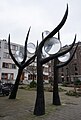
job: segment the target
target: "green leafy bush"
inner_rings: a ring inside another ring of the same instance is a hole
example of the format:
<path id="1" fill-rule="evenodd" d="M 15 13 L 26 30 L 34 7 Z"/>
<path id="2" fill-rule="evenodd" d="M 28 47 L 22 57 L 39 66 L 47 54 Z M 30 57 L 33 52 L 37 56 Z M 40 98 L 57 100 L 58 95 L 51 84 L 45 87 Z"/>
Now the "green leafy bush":
<path id="1" fill-rule="evenodd" d="M 81 85 L 81 81 L 78 79 L 77 79 L 74 81 L 74 85 Z"/>
<path id="2" fill-rule="evenodd" d="M 68 81 L 64 81 L 62 84 L 62 86 L 67 87 L 70 83 Z"/>
<path id="3" fill-rule="evenodd" d="M 59 92 L 65 92 L 66 90 L 60 87 L 59 88 Z"/>
<path id="4" fill-rule="evenodd" d="M 38 84 L 34 81 L 32 81 L 29 86 L 31 87 L 29 88 L 35 88 L 37 85 Z"/>
<path id="5" fill-rule="evenodd" d="M 66 92 L 66 95 L 70 96 L 74 96 L 79 97 L 81 96 L 81 93 L 73 91 L 74 90 L 69 90 L 71 91 Z"/>

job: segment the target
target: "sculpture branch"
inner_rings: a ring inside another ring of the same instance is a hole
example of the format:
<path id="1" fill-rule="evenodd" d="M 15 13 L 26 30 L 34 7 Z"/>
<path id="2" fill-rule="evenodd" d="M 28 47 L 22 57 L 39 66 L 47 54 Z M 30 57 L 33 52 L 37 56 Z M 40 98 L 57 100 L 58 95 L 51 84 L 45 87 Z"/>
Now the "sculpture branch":
<path id="1" fill-rule="evenodd" d="M 10 35 L 9 33 L 8 41 L 8 45 L 9 53 L 11 57 L 15 64 L 19 67 L 21 67 L 21 66 L 16 60 L 12 53 L 10 45 Z"/>
<path id="2" fill-rule="evenodd" d="M 70 51 L 73 47 L 75 43 L 76 39 L 76 34 L 73 42 L 71 46 L 66 50 L 60 52 L 52 55 L 46 58 L 41 59 L 40 61 L 42 65 L 50 61 L 51 60 L 56 59 L 54 58 L 59 57 L 65 54 Z"/>
<path id="3" fill-rule="evenodd" d="M 35 60 L 36 54 L 28 60 L 26 61 L 26 58 L 27 58 L 27 41 L 28 41 L 28 36 L 29 36 L 30 28 L 29 28 L 28 34 L 27 34 L 26 41 L 25 41 L 25 47 L 24 47 L 24 58 L 23 58 L 23 61 L 19 63 L 19 62 L 16 61 L 15 57 L 13 55 L 10 47 L 10 34 L 8 39 L 9 53 L 13 61 L 14 61 L 14 62 L 18 66 L 19 69 L 18 69 L 18 73 L 15 81 L 15 83 L 11 92 L 10 96 L 9 96 L 9 99 L 15 99 L 17 94 L 18 86 L 19 86 L 20 78 L 24 68 L 33 62 Z M 26 61 L 26 62 L 25 61 Z"/>
<path id="4" fill-rule="evenodd" d="M 45 36 L 45 40 L 44 38 L 41 43 L 39 45 L 39 49 L 43 49 L 42 48 L 44 45 L 45 41 L 49 38 L 53 37 L 62 27 L 66 21 L 68 14 L 68 3 L 67 6 L 66 11 L 63 18 L 57 27 L 46 37 Z"/>
<path id="5" fill-rule="evenodd" d="M 79 43 L 77 43 L 77 45 L 74 51 L 69 59 L 65 62 L 63 63 L 59 64 L 58 63 L 56 67 L 59 68 L 66 66 L 72 59 L 77 49 Z"/>
<path id="6" fill-rule="evenodd" d="M 22 65 L 25 61 L 27 57 L 27 45 L 29 34 L 31 26 L 28 31 L 27 36 L 25 41 L 24 54 L 24 58 L 22 62 L 21 61 Z"/>
<path id="7" fill-rule="evenodd" d="M 36 54 L 34 55 L 23 64 L 22 67 L 23 69 L 27 66 L 33 62 L 34 62 L 35 58 L 36 58 Z"/>

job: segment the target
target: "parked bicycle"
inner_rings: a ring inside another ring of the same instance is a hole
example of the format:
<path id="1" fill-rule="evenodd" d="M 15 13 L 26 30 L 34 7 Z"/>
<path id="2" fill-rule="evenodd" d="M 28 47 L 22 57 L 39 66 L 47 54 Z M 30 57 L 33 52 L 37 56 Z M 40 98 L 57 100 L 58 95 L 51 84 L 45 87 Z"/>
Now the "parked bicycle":
<path id="1" fill-rule="evenodd" d="M 7 96 L 11 93 L 13 86 L 13 84 L 9 83 L 0 83 L 0 95 L 3 96 Z"/>

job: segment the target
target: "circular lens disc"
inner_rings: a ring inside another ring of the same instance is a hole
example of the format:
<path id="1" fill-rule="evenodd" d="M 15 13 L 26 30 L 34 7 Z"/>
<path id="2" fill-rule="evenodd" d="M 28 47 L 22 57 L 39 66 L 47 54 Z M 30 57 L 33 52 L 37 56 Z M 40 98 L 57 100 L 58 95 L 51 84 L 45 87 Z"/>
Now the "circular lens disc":
<path id="1" fill-rule="evenodd" d="M 19 62 L 21 62 L 23 59 L 23 53 L 19 51 L 16 51 L 15 56 L 16 60 Z"/>
<path id="2" fill-rule="evenodd" d="M 58 38 L 53 37 L 51 38 L 50 38 L 45 42 L 44 47 L 45 52 L 50 55 L 57 53 L 60 49 L 61 48 L 61 44 L 60 40 L 56 39 Z"/>
<path id="3" fill-rule="evenodd" d="M 51 32 L 48 31 L 44 31 L 43 34 L 43 39 Z"/>
<path id="4" fill-rule="evenodd" d="M 62 56 L 58 57 L 58 60 L 61 62 L 66 62 L 70 57 L 70 53 L 69 52 L 67 53 Z"/>
<path id="5" fill-rule="evenodd" d="M 35 49 L 36 49 L 34 44 L 33 43 L 29 43 L 28 42 L 27 47 L 28 52 L 32 54 L 35 53 Z"/>

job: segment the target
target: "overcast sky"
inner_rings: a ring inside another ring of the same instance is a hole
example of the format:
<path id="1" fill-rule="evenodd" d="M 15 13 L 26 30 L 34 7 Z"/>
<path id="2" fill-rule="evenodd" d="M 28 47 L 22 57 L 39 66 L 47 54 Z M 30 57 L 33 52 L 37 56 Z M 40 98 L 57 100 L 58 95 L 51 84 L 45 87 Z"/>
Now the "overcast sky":
<path id="1" fill-rule="evenodd" d="M 24 45 L 26 34 L 30 26 L 31 26 L 31 29 L 29 38 L 29 42 L 34 42 L 35 44 L 37 40 L 41 41 L 42 38 L 41 37 L 42 32 L 46 30 L 51 31 L 58 25 L 63 17 L 64 14 L 68 3 L 69 9 L 68 16 L 67 20 L 65 24 L 60 31 L 61 35 L 61 41 L 63 45 L 67 44 L 71 44 L 73 42 L 75 34 L 77 34 L 77 41 L 81 41 L 81 4 L 81 0 L 0 0 L 0 39 L 6 39 L 7 41 L 9 33 L 10 33 L 11 37 L 11 42 L 19 43 Z"/>

